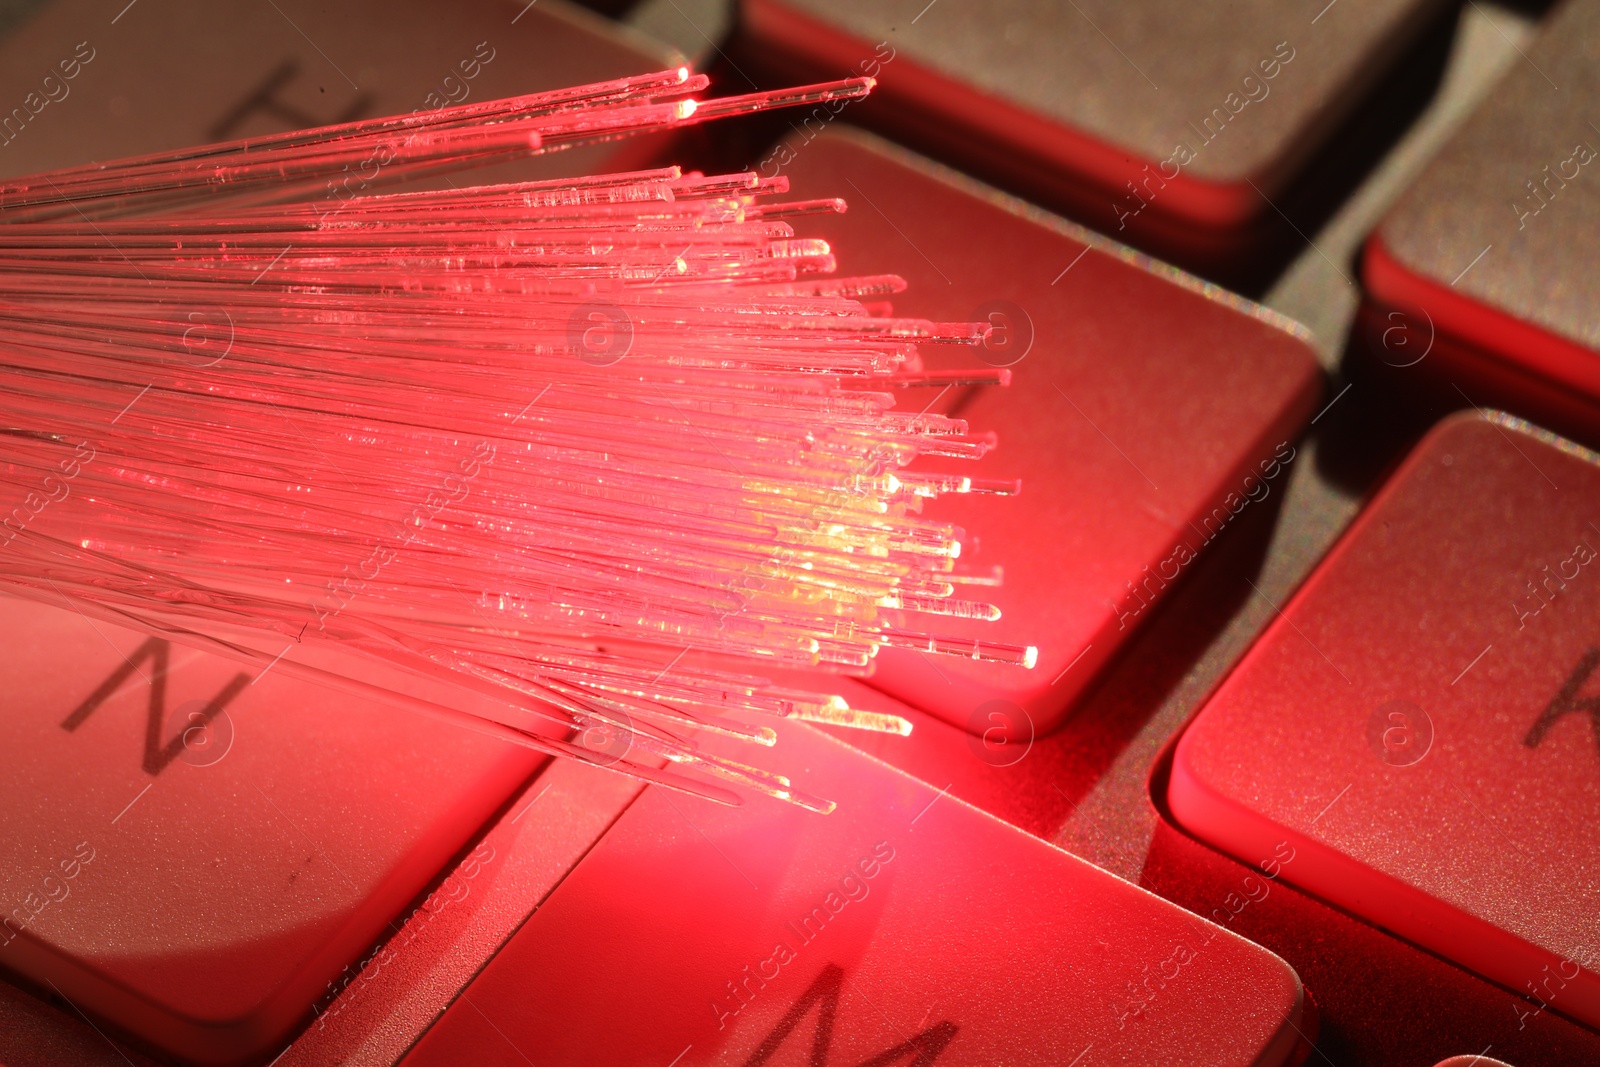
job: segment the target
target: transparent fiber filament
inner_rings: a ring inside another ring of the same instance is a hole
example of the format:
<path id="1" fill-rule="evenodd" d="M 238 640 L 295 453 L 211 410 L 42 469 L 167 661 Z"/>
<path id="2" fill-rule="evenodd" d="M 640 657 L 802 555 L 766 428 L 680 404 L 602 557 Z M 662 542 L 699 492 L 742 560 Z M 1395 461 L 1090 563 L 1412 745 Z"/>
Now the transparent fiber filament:
<path id="1" fill-rule="evenodd" d="M 378 192 L 384 182 L 768 107 L 863 94 L 870 80 L 695 102 L 706 80 L 685 70 L 63 170 L 0 183 L 0 581 L 7 589 L 277 669 L 323 676 L 296 648 L 327 642 L 497 698 L 509 711 L 494 729 L 520 742 L 731 802 L 748 791 L 827 811 L 790 780 L 702 750 L 703 732 L 769 746 L 772 716 L 905 734 L 905 719 L 851 708 L 838 696 L 774 687 L 763 670 L 867 671 L 883 646 L 1032 666 L 1031 648 L 938 636 L 940 618 L 997 619 L 998 608 L 962 595 L 998 580 L 956 575 L 961 531 L 923 515 L 924 501 L 948 494 L 1016 492 L 1016 484 L 908 470 L 923 455 L 977 460 L 993 443 L 957 418 L 893 409 L 906 385 L 1005 383 L 1006 371 L 925 372 L 919 346 L 981 344 L 988 326 L 893 317 L 876 301 L 905 289 L 899 277 L 838 278 L 828 242 L 802 232 L 808 218 L 845 210 L 841 200 L 785 201 L 785 180 L 658 170 L 424 192 Z M 381 158 L 357 192 L 341 176 Z"/>

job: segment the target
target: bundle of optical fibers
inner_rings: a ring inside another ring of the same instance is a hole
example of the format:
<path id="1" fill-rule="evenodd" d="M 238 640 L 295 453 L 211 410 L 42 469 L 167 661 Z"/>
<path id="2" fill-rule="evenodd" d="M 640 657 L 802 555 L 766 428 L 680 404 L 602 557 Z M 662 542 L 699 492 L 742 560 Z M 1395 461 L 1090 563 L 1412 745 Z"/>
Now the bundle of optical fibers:
<path id="1" fill-rule="evenodd" d="M 922 516 L 922 502 L 946 493 L 1014 493 L 1016 484 L 907 469 L 918 456 L 981 458 L 992 442 L 955 417 L 894 410 L 903 386 L 1006 381 L 1005 371 L 923 372 L 919 345 L 979 345 L 989 327 L 887 316 L 880 301 L 905 287 L 899 277 L 838 278 L 828 243 L 796 233 L 808 216 L 845 210 L 842 201 L 784 201 L 785 180 L 658 170 L 428 192 L 375 192 L 378 183 L 765 107 L 866 92 L 866 80 L 695 103 L 681 96 L 705 81 L 684 71 L 60 171 L 0 184 L 0 581 L 10 591 L 282 671 L 321 676 L 295 649 L 324 641 L 484 694 L 516 709 L 515 741 L 731 803 L 750 790 L 823 811 L 832 807 L 780 776 L 700 750 L 698 730 L 773 744 L 762 714 L 907 733 L 905 719 L 851 709 L 839 696 L 772 686 L 763 668 L 865 673 L 881 646 L 1032 665 L 1032 648 L 940 637 L 940 617 L 996 619 L 996 608 L 959 597 L 961 531 Z"/>

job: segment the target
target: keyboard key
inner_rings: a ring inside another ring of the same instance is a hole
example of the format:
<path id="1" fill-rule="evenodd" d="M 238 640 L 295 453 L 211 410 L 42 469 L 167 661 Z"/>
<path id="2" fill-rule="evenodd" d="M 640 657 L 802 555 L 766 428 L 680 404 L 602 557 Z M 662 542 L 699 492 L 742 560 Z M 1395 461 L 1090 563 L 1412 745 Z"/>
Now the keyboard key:
<path id="1" fill-rule="evenodd" d="M 1600 695 L 1600 464 L 1593 455 L 1502 415 L 1453 415 L 1425 438 L 1205 707 L 1176 746 L 1169 795 L 1172 813 L 1191 833 L 1252 863 L 1285 841 L 1295 857 L 1282 865 L 1282 877 L 1521 994 L 1505 1021 L 1520 1030 L 1527 1017 L 1552 1010 L 1593 1026 L 1600 1022 L 1600 950 L 1592 932 L 1600 891 L 1590 874 L 1600 862 Z"/>
<path id="2" fill-rule="evenodd" d="M 1404 368 L 1429 353 L 1411 374 L 1432 376 L 1452 404 L 1506 405 L 1590 438 L 1600 432 L 1600 330 L 1600 269 L 1593 242 L 1577 238 L 1600 230 L 1600 135 L 1591 122 L 1600 109 L 1600 74 L 1590 46 L 1600 32 L 1600 1 L 1580 0 L 1560 6 L 1506 76 L 1420 175 L 1366 243 L 1362 276 L 1378 310 L 1374 348 L 1385 362 Z M 1455 383 L 1477 386 L 1469 398 Z"/>
<path id="3" fill-rule="evenodd" d="M 89 619 L 73 611 L 7 598 L 0 602 L 0 690 L 6 694 L 0 739 L 9 767 L 0 781 L 0 905 L 0 965 L 94 1016 L 188 1060 L 219 1064 L 262 1054 L 309 1013 L 332 979 L 364 950 L 544 761 L 523 747 L 299 680 L 284 669 L 244 673 L 236 663 Z"/>
<path id="4" fill-rule="evenodd" d="M 137 4 L 109 15 L 93 0 L 58 0 L 0 39 L 0 98 L 8 109 L 30 97 L 44 102 L 19 131 L 9 127 L 0 139 L 0 174 L 17 175 L 89 161 L 544 90 L 665 69 L 683 62 L 677 53 L 556 0 L 537 4 L 483 0 L 444 7 L 418 0 L 384 3 L 367 0 L 325 9 L 266 4 L 231 11 L 197 0 Z M 474 171 L 473 181 L 532 179 L 630 166 L 655 148 L 637 138 Z"/>
<path id="5" fill-rule="evenodd" d="M 504 809 L 490 830 L 450 869 L 440 874 L 424 902 L 407 910 L 406 919 L 384 943 L 342 972 L 317 1008 L 317 1017 L 273 1063 L 274 1067 L 324 1067 L 329 1064 L 395 1064 L 634 799 L 643 785 L 627 776 L 597 771 L 574 760 L 556 760 Z"/>
<path id="6" fill-rule="evenodd" d="M 1322 380 L 1309 345 L 1284 319 L 1167 270 L 1157 271 L 1128 251 L 961 179 L 865 134 L 833 128 L 810 143 L 796 144 L 784 171 L 800 197 L 843 196 L 851 209 L 806 226 L 834 243 L 842 273 L 905 275 L 911 287 L 893 299 L 896 313 L 950 321 L 989 317 L 997 327 L 987 351 L 923 349 L 930 368 L 1008 364 L 1013 384 L 906 400 L 912 409 L 933 403 L 968 420 L 974 432 L 997 431 L 1000 447 L 978 463 L 948 459 L 926 468 L 1023 484 L 1016 497 L 946 496 L 927 511 L 968 531 L 957 572 L 984 580 L 1002 572 L 1003 586 L 963 586 L 963 593 L 1000 606 L 999 622 L 940 620 L 940 630 L 964 638 L 1039 647 L 1034 670 L 901 649 L 882 650 L 871 684 L 979 735 L 998 729 L 1014 741 L 1030 730 L 1043 734 L 1060 722 L 1073 700 L 1233 516 L 1281 491 L 1297 452 L 1292 442 L 1313 411 Z"/>
<path id="7" fill-rule="evenodd" d="M 1428 0 L 1373 0 L 1327 5 L 1289 5 L 1260 0 L 1199 7 L 1175 4 L 1096 2 L 1061 4 L 1012 0 L 1001 5 L 904 2 L 863 4 L 846 0 L 743 0 L 741 61 L 771 69 L 775 77 L 853 72 L 879 78 L 877 93 L 850 115 L 910 144 L 924 145 L 955 164 L 1063 209 L 1101 232 L 1185 263 L 1235 259 L 1280 223 L 1274 207 L 1342 120 L 1444 6 Z"/>
<path id="8" fill-rule="evenodd" d="M 1293 970 L 1268 952 L 802 726 L 783 724 L 778 744 L 762 764 L 788 768 L 840 804 L 826 817 L 764 800 L 731 809 L 650 787 L 416 1046 L 405 1064 L 667 1065 L 797 1063 L 830 1064 L 1279 1064 L 1300 1039 L 1302 994 Z"/>

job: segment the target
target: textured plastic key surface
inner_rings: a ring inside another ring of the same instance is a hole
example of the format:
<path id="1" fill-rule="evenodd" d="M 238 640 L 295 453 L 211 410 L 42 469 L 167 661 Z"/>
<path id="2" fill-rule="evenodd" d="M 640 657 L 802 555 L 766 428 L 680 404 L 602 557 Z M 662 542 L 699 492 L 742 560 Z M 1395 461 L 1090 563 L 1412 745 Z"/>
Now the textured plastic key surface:
<path id="1" fill-rule="evenodd" d="M 977 734 L 993 727 L 996 710 L 1014 727 L 1016 711 L 983 706 L 996 699 L 1020 705 L 1040 734 L 1058 724 L 1072 700 L 1152 609 L 1151 605 L 1243 507 L 1259 507 L 1283 486 L 1298 431 L 1312 412 L 1321 381 L 1310 345 L 1238 300 L 1196 291 L 1173 271 L 1148 267 L 1109 243 L 1091 249 L 1078 228 L 1024 207 L 865 135 L 831 130 L 810 143 L 797 143 L 786 172 L 800 196 L 844 196 L 851 210 L 807 227 L 833 240 L 845 273 L 903 273 L 911 288 L 893 299 L 896 312 L 947 320 L 989 319 L 997 326 L 990 351 L 922 349 L 930 366 L 1010 365 L 1014 384 L 918 400 L 958 411 L 977 432 L 996 431 L 1000 448 L 979 463 L 948 460 L 946 471 L 986 478 L 1022 479 L 1020 496 L 944 499 L 928 510 L 967 529 L 959 570 L 981 575 L 1003 567 L 1003 587 L 968 587 L 1003 610 L 1000 622 L 947 622 L 942 631 L 1039 647 L 1034 670 L 889 648 L 878 655 L 874 685 Z"/>
<path id="2" fill-rule="evenodd" d="M 29 18 L 0 37 L 0 99 L 42 107 L 18 132 L 14 121 L 0 155 L 0 175 L 10 176 L 173 148 L 548 90 L 669 68 L 683 61 L 675 52 L 561 0 L 487 0 L 441 5 L 421 0 L 362 0 L 318 9 L 269 4 L 229 10 L 200 0 L 149 0 L 107 13 L 96 0 L 57 0 L 30 8 Z M 536 179 L 627 167 L 651 149 L 648 142 L 624 141 L 506 163 L 474 172 L 472 182 Z M 382 173 L 379 166 L 363 166 L 337 195 L 360 193 L 362 180 Z M 67 70 L 75 73 L 44 86 L 53 99 L 40 102 L 40 78 Z"/>
<path id="3" fill-rule="evenodd" d="M 1292 969 L 1268 952 L 806 728 L 784 725 L 776 750 L 763 761 L 782 765 L 840 804 L 828 817 L 766 801 L 729 809 L 650 787 L 406 1058 L 408 1064 L 669 1065 L 793 1063 L 845 1064 L 1277 1064 L 1299 1040 L 1301 989 Z"/>
<path id="4" fill-rule="evenodd" d="M 1509 419 L 1456 415 L 1430 433 L 1201 712 L 1176 749 L 1169 794 L 1172 812 L 1191 832 L 1244 860 L 1285 838 L 1299 853 L 1283 877 L 1529 997 L 1518 1012 L 1559 1011 L 1593 1026 L 1600 1023 L 1600 951 L 1592 922 L 1600 906 L 1600 836 L 1600 623 L 1600 468 L 1594 457 Z"/>
<path id="5" fill-rule="evenodd" d="M 1600 109 L 1600 0 L 1573 0 L 1557 9 L 1518 63 L 1420 175 L 1367 242 L 1363 274 L 1374 299 L 1410 318 L 1391 318 L 1422 335 L 1437 330 L 1528 374 L 1600 405 L 1600 315 L 1600 254 L 1590 237 L 1600 226 L 1600 131 L 1592 124 Z M 1589 431 L 1600 430 L 1600 418 L 1591 407 L 1587 419 Z M 1502 402 L 1499 396 L 1474 396 L 1476 403 Z M 1454 361 L 1446 347 L 1438 358 Z"/>
<path id="6" fill-rule="evenodd" d="M 1208 231 L 1237 231 L 1272 213 L 1271 204 L 1364 92 L 1442 5 L 1429 0 L 1349 0 L 1322 7 L 1246 0 L 1203 6 L 1087 0 L 1073 5 L 1021 0 L 984 4 L 927 4 L 925 0 L 864 4 L 847 0 L 743 0 L 742 15 L 756 55 L 766 49 L 814 72 L 855 70 L 880 79 L 873 122 L 931 143 L 986 172 L 999 170 L 1066 202 L 1096 230 L 1132 233 L 1163 248 L 1194 247 Z"/>
<path id="7" fill-rule="evenodd" d="M 233 663 L 58 609 L 6 597 L 0 601 L 0 689 L 5 695 L 0 737 L 8 768 L 0 780 L 0 903 L 0 965 L 173 1054 L 203 1062 L 232 1062 L 266 1052 L 298 1018 L 307 1017 L 330 979 L 355 958 L 538 767 L 542 758 L 520 747 L 268 671 L 252 679 Z"/>

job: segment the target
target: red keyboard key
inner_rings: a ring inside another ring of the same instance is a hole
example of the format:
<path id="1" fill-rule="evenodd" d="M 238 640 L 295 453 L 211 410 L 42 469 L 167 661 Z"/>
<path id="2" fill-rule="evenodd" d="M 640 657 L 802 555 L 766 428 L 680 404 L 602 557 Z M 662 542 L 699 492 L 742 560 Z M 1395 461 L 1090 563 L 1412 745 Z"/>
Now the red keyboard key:
<path id="1" fill-rule="evenodd" d="M 533 92 L 671 68 L 683 62 L 681 55 L 636 33 L 619 32 L 592 14 L 557 4 L 486 0 L 444 6 L 421 0 L 362 0 L 323 8 L 265 4 L 234 9 L 194 0 L 139 4 L 107 13 L 93 0 L 64 0 L 44 6 L 0 41 L 0 100 L 40 102 L 42 76 L 70 69 L 73 77 L 52 79 L 38 111 L 0 136 L 0 175 L 18 175 L 101 159 Z M 649 141 L 637 139 L 531 158 L 474 172 L 472 181 L 531 179 L 631 166 L 652 150 Z"/>
<path id="2" fill-rule="evenodd" d="M 1296 851 L 1282 877 L 1522 994 L 1508 1026 L 1549 1009 L 1600 1026 L 1600 947 L 1593 932 L 1600 896 L 1593 874 L 1600 864 L 1600 570 L 1600 464 L 1595 456 L 1507 417 L 1469 414 L 1449 418 L 1426 437 L 1199 714 L 1176 747 L 1170 787 L 1171 811 L 1189 831 L 1251 862 L 1281 840 Z"/>
<path id="3" fill-rule="evenodd" d="M 864 74 L 879 79 L 879 88 L 851 114 L 906 142 L 926 146 L 969 170 L 1066 210 L 1099 231 L 1184 262 L 1229 261 L 1280 223 L 1273 207 L 1379 77 L 1444 7 L 1432 0 L 1372 0 L 1313 6 L 1256 0 L 1209 6 L 1117 2 L 977 4 L 835 0 L 743 0 L 741 60 L 783 77 Z M 807 131 L 832 117 L 823 109 Z"/>
<path id="4" fill-rule="evenodd" d="M 1292 969 L 1270 953 L 803 726 L 785 726 L 763 765 L 786 768 L 840 804 L 826 817 L 764 800 L 731 809 L 652 787 L 634 804 L 420 1041 L 405 1065 L 577 1065 L 832 1064 L 1270 1065 L 1281 1063 L 1300 1039 L 1302 993 Z"/>
<path id="5" fill-rule="evenodd" d="M 1594 62 L 1592 43 L 1600 34 L 1600 1 L 1580 0 L 1560 6 L 1502 81 L 1426 168 L 1366 243 L 1363 278 L 1380 312 L 1376 326 L 1378 351 L 1386 362 L 1405 367 L 1434 347 L 1411 374 L 1434 376 L 1449 401 L 1510 406 L 1590 438 L 1600 433 L 1600 268 L 1591 236 L 1600 223 L 1600 133 L 1592 123 L 1600 108 L 1600 66 Z"/>
<path id="6" fill-rule="evenodd" d="M 6 693 L 0 735 L 8 770 L 0 780 L 0 906 L 0 966 L 64 997 L 75 1010 L 107 1021 L 185 1060 L 227 1064 L 267 1052 L 309 1011 L 341 968 L 353 960 L 543 762 L 526 748 L 295 679 L 282 667 L 257 674 L 228 661 L 48 606 L 6 598 L 0 602 L 0 692 Z"/>
<path id="7" fill-rule="evenodd" d="M 845 274 L 901 273 L 911 288 L 893 299 L 896 312 L 947 321 L 989 317 L 999 327 L 989 352 L 923 350 L 930 367 L 1009 364 L 1013 384 L 925 400 L 958 410 L 976 432 L 997 431 L 1000 448 L 978 463 L 950 459 L 927 467 L 1023 484 L 1017 497 L 946 497 L 927 510 L 968 531 L 958 570 L 981 578 L 1002 569 L 1002 587 L 966 586 L 962 592 L 1001 607 L 999 622 L 940 620 L 939 629 L 959 637 L 1038 646 L 1033 670 L 888 648 L 877 657 L 873 685 L 979 735 L 994 726 L 993 711 L 1025 731 L 1018 706 L 1041 734 L 1059 723 L 1073 700 L 1232 517 L 1283 489 L 1297 448 L 1291 443 L 1314 408 L 1322 379 L 1308 342 L 1272 314 L 1147 261 L 861 133 L 832 130 L 797 149 L 786 171 L 801 197 L 843 196 L 851 210 L 806 227 L 832 241 Z"/>

